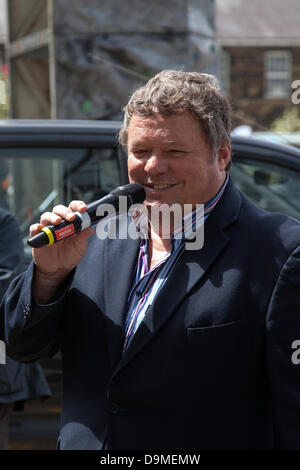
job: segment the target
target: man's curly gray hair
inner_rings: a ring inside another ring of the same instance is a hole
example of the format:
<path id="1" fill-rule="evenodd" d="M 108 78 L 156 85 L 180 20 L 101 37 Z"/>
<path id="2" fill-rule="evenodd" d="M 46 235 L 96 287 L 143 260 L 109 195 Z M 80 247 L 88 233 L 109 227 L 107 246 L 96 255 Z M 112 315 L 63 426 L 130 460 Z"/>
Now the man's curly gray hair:
<path id="1" fill-rule="evenodd" d="M 169 115 L 189 111 L 200 124 L 212 151 L 214 157 L 220 148 L 226 146 L 230 141 L 231 120 L 230 115 L 230 107 L 226 98 L 221 92 L 214 76 L 202 73 L 171 70 L 164 70 L 149 80 L 146 85 L 136 90 L 133 94 L 128 103 L 124 108 L 124 119 L 122 127 L 119 134 L 119 141 L 126 150 L 127 146 L 129 124 L 134 113 L 143 116 L 159 114 L 164 115 Z M 225 168 L 229 170 L 230 164 Z"/>

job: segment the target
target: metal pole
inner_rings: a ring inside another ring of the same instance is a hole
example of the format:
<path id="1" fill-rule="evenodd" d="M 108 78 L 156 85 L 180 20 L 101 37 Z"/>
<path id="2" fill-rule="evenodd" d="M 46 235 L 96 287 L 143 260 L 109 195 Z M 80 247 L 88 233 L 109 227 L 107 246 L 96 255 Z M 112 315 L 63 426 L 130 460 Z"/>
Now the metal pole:
<path id="1" fill-rule="evenodd" d="M 49 41 L 48 45 L 49 61 L 49 72 L 50 94 L 50 119 L 56 119 L 57 117 L 56 88 L 56 76 L 55 55 L 55 51 L 54 28 L 54 7 L 53 0 L 47 0 L 48 25 L 48 33 Z"/>

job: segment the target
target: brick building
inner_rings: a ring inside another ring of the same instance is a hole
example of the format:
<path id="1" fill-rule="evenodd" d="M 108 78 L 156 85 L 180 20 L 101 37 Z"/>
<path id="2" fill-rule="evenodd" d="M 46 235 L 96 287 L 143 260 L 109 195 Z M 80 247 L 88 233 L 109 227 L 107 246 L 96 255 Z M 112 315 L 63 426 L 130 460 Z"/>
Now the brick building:
<path id="1" fill-rule="evenodd" d="M 219 68 L 219 76 L 224 90 L 228 95 L 233 108 L 233 125 L 249 124 L 256 130 L 267 129 L 274 119 L 281 115 L 284 110 L 292 106 L 291 98 L 293 91 L 291 84 L 295 80 L 300 80 L 300 0 L 289 0 L 285 3 L 281 0 L 215 0 L 216 8 L 216 27 L 218 39 L 221 49 Z"/>

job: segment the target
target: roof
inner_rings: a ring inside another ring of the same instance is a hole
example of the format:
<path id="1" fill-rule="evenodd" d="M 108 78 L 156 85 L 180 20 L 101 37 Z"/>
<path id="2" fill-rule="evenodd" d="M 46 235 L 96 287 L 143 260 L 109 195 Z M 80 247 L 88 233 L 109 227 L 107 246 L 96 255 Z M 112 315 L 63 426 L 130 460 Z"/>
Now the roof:
<path id="1" fill-rule="evenodd" d="M 280 0 L 215 0 L 216 12 L 216 27 L 217 35 L 221 43 L 225 43 L 230 40 L 234 40 L 236 45 L 236 39 L 243 40 L 238 44 L 242 45 L 247 42 L 257 42 L 262 45 L 269 44 L 295 44 L 300 45 L 300 38 L 299 19 L 300 7 L 299 0 L 288 0 L 288 3 Z"/>
<path id="2" fill-rule="evenodd" d="M 89 147 L 96 145 L 101 145 L 107 142 L 117 144 L 117 138 L 121 123 L 119 121 L 65 120 L 29 119 L 25 120 L 21 119 L 9 119 L 5 120 L 0 120 L 0 146 L 17 147 L 21 147 L 26 144 L 36 147 L 41 145 L 52 147 L 59 146 L 66 147 L 83 145 Z"/>
<path id="3" fill-rule="evenodd" d="M 17 132 L 51 132 L 68 132 L 72 131 L 79 132 L 85 132 L 88 130 L 96 133 L 102 130 L 113 131 L 120 128 L 121 122 L 119 121 L 97 120 L 50 119 L 2 119 L 0 122 L 0 133 Z"/>

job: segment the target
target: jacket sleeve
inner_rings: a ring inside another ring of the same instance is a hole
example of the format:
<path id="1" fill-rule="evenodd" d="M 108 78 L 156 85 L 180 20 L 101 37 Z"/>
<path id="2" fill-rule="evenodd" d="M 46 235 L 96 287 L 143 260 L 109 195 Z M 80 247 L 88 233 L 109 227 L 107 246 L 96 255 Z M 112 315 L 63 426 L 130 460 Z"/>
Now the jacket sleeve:
<path id="1" fill-rule="evenodd" d="M 298 355 L 295 347 L 300 347 L 300 245 L 290 255 L 281 270 L 271 297 L 266 320 L 266 336 L 267 368 L 273 407 L 275 446 L 280 449 L 300 449 L 300 349 Z"/>
<path id="2" fill-rule="evenodd" d="M 7 355 L 16 360 L 22 362 L 29 362 L 53 356 L 59 349 L 60 345 L 60 334 L 62 319 L 62 314 L 64 307 L 66 290 L 61 294 L 60 298 L 56 301 L 47 305 L 37 305 L 31 295 L 31 286 L 34 270 L 34 264 L 32 261 L 26 272 L 16 278 L 11 282 L 3 299 L 1 306 L 1 320 L 0 333 L 5 343 Z"/>
<path id="3" fill-rule="evenodd" d="M 22 272 L 24 259 L 23 258 L 23 246 L 21 233 L 19 225 L 15 217 L 7 211 L 1 208 L 0 209 L 0 286 L 0 299 L 2 298 L 10 282 L 18 273 Z"/>

